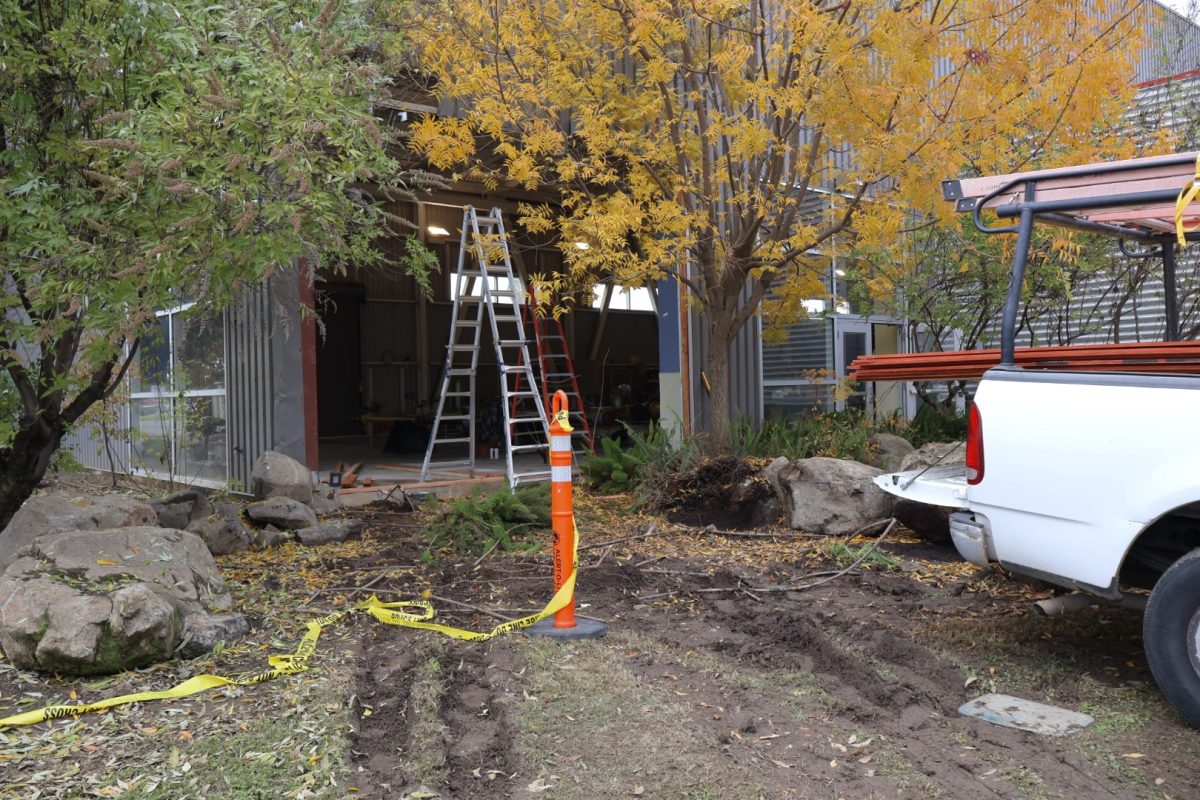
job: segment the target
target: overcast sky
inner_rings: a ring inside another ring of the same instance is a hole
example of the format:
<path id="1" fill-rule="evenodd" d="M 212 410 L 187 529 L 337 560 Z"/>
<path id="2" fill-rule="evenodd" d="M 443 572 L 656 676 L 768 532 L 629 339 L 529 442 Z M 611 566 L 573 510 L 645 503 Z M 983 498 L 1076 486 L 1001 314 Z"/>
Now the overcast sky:
<path id="1" fill-rule="evenodd" d="M 1162 4 L 1179 12 L 1185 15 L 1188 13 L 1189 0 L 1159 0 Z"/>

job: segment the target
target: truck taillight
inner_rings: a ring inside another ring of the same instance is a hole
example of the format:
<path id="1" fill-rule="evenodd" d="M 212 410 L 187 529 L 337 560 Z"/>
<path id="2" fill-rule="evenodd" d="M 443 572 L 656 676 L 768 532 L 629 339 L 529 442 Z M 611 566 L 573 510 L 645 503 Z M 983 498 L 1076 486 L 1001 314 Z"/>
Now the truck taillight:
<path id="1" fill-rule="evenodd" d="M 982 421 L 977 404 L 972 403 L 969 410 L 966 443 L 966 475 L 968 484 L 973 485 L 979 484 L 983 480 L 985 469 Z"/>

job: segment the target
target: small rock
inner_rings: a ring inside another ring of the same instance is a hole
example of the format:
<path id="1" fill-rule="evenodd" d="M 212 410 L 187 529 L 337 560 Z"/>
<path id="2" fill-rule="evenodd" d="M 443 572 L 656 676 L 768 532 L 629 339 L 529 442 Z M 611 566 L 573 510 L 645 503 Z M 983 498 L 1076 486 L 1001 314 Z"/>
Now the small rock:
<path id="1" fill-rule="evenodd" d="M 285 532 L 280 530 L 272 525 L 268 525 L 263 529 L 255 531 L 251 534 L 251 543 L 254 548 L 258 550 L 263 550 L 276 547 L 290 540 L 291 537 Z"/>
<path id="2" fill-rule="evenodd" d="M 324 522 L 313 527 L 297 531 L 297 537 L 302 544 L 312 546 L 333 542 L 341 542 L 354 535 L 361 533 L 364 524 L 359 520 L 337 520 Z"/>
<path id="3" fill-rule="evenodd" d="M 182 642 L 179 652 L 183 658 L 194 658 L 211 652 L 218 644 L 229 645 L 238 641 L 248 633 L 249 626 L 245 618 L 239 614 L 231 613 L 201 617 L 189 617 L 185 624 L 182 635 Z"/>
<path id="4" fill-rule="evenodd" d="M 186 529 L 199 535 L 213 555 L 226 555 L 248 549 L 251 543 L 250 538 L 240 520 L 234 521 L 219 519 L 209 519 L 196 521 L 189 523 Z"/>
<path id="5" fill-rule="evenodd" d="M 186 529 L 189 523 L 206 518 L 213 512 L 206 493 L 196 489 L 185 489 L 171 494 L 150 504 L 158 514 L 158 523 L 160 527 L 182 529 Z"/>
<path id="6" fill-rule="evenodd" d="M 303 503 L 290 497 L 277 496 L 269 499 L 249 504 L 244 511 L 253 520 L 264 525 L 271 524 L 286 530 L 297 530 L 317 525 L 317 517 L 313 510 Z"/>
<path id="7" fill-rule="evenodd" d="M 182 530 L 186 529 L 191 519 L 192 503 L 168 503 L 160 501 L 154 501 L 150 505 L 156 512 L 159 526 L 163 528 L 169 528 Z"/>
<path id="8" fill-rule="evenodd" d="M 336 512 L 339 508 L 336 498 L 336 493 L 334 489 L 326 485 L 321 485 L 314 488 L 313 495 L 309 505 L 317 515 L 321 516 Z"/>
<path id="9" fill-rule="evenodd" d="M 307 467 L 299 462 L 279 452 L 268 450 L 260 454 L 253 467 L 250 480 L 250 490 L 257 499 L 262 500 L 279 497 L 290 498 L 304 504 L 311 502 L 313 494 L 312 477 Z"/>

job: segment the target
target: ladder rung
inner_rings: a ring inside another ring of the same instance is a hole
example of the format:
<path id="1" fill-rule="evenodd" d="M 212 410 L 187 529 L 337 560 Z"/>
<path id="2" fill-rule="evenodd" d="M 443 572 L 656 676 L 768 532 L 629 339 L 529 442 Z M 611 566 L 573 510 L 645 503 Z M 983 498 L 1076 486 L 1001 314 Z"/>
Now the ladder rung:
<path id="1" fill-rule="evenodd" d="M 573 373 L 548 373 L 543 377 L 548 380 L 569 380 L 574 378 Z"/>
<path id="2" fill-rule="evenodd" d="M 498 315 L 494 315 L 493 319 L 497 322 L 517 322 L 519 319 L 519 317 L 506 315 L 502 316 Z"/>
<path id="3" fill-rule="evenodd" d="M 510 419 L 510 424 L 537 423 L 542 423 L 543 419 L 539 416 L 534 416 L 530 417 L 519 417 Z"/>
<path id="4" fill-rule="evenodd" d="M 541 355 L 543 359 L 548 359 L 569 360 L 569 356 L 565 354 L 545 353 Z"/>
<path id="5" fill-rule="evenodd" d="M 457 460 L 453 461 L 433 461 L 429 462 L 428 467 L 430 471 L 440 468 L 466 466 L 470 466 L 473 462 L 469 460 Z"/>
<path id="6" fill-rule="evenodd" d="M 463 421 L 472 419 L 471 415 L 467 414 L 467 415 L 442 415 L 439 420 L 440 422 L 453 421 Z"/>
<path id="7" fill-rule="evenodd" d="M 462 327 L 477 327 L 481 324 L 480 320 L 456 320 L 454 323 L 455 326 Z"/>
<path id="8" fill-rule="evenodd" d="M 510 447 L 510 451 L 515 452 L 519 452 L 539 450 L 545 450 L 548 444 L 542 443 L 538 444 L 526 445 L 515 445 Z"/>
<path id="9" fill-rule="evenodd" d="M 453 444 L 468 443 L 473 440 L 469 437 L 463 437 L 461 438 L 437 439 L 433 440 L 434 445 L 445 444 Z"/>
<path id="10" fill-rule="evenodd" d="M 502 347 L 510 347 L 525 346 L 529 341 L 525 339 L 502 339 L 497 342 Z"/>
<path id="11" fill-rule="evenodd" d="M 443 397 L 468 397 L 472 395 L 472 392 L 466 391 L 448 391 L 443 393 Z"/>
<path id="12" fill-rule="evenodd" d="M 519 483 L 523 481 L 529 481 L 544 480 L 550 477 L 551 473 L 548 471 L 536 471 L 538 472 L 518 473 L 513 473 L 513 480 L 515 483 Z"/>
<path id="13" fill-rule="evenodd" d="M 476 219 L 480 225 L 499 225 L 501 221 L 498 217 L 486 216 L 477 216 Z"/>
<path id="14" fill-rule="evenodd" d="M 471 376 L 475 375 L 475 370 L 467 368 L 457 368 L 453 369 L 450 369 L 447 374 L 452 377 Z"/>

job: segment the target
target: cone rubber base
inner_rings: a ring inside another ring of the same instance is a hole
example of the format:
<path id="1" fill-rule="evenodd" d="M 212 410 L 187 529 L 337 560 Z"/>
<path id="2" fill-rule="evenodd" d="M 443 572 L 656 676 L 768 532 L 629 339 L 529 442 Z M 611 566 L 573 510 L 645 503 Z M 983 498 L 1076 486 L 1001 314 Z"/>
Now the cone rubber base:
<path id="1" fill-rule="evenodd" d="M 582 639 L 597 639 L 606 636 L 608 626 L 604 623 L 594 620 L 580 617 L 576 617 L 576 626 L 572 628 L 558 628 L 554 626 L 554 617 L 549 617 L 524 630 L 529 635 L 561 640 Z"/>

